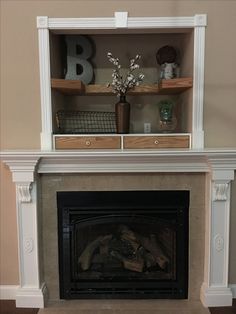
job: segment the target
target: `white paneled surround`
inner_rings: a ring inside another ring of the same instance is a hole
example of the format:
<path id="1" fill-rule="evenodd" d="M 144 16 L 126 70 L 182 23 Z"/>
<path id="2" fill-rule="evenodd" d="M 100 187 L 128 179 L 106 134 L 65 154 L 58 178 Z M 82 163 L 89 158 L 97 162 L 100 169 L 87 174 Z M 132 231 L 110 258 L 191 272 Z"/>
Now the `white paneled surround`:
<path id="1" fill-rule="evenodd" d="M 40 254 L 41 248 L 39 244 L 38 232 L 39 224 L 38 220 L 37 177 L 38 173 L 87 173 L 177 173 L 206 173 L 206 192 L 207 196 L 205 210 L 206 217 L 205 244 L 204 280 L 201 291 L 197 292 L 205 306 L 226 306 L 232 304 L 232 290 L 228 283 L 229 249 L 230 195 L 230 185 L 236 169 L 236 150 L 206 150 L 150 151 L 95 151 L 79 151 L 75 152 L 61 151 L 3 152 L 0 157 L 9 167 L 13 176 L 13 180 L 16 184 L 18 225 L 19 257 L 20 284 L 16 294 L 16 304 L 20 307 L 44 307 L 46 296 L 46 289 L 44 278 L 40 278 Z"/>

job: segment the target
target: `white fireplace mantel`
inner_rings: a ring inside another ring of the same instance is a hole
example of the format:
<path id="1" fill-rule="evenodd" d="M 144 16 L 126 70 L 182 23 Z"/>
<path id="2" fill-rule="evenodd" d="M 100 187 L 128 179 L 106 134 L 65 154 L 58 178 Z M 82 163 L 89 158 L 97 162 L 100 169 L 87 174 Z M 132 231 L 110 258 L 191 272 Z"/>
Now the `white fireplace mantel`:
<path id="1" fill-rule="evenodd" d="M 40 277 L 40 249 L 38 234 L 39 223 L 38 218 L 39 203 L 37 192 L 38 174 L 45 173 L 97 173 L 198 173 L 206 173 L 207 182 L 206 187 L 206 220 L 204 276 L 203 288 L 199 292 L 202 303 L 206 306 L 226 306 L 232 304 L 232 292 L 228 284 L 229 246 L 230 200 L 230 184 L 234 177 L 234 173 L 236 169 L 236 149 L 231 149 L 204 149 L 200 150 L 187 150 L 149 151 L 143 150 L 121 151 L 20 151 L 6 151 L 0 153 L 1 160 L 10 168 L 16 187 L 19 259 L 20 285 L 16 295 L 16 303 L 18 307 L 44 307 L 46 296 L 46 287 L 44 279 Z"/>

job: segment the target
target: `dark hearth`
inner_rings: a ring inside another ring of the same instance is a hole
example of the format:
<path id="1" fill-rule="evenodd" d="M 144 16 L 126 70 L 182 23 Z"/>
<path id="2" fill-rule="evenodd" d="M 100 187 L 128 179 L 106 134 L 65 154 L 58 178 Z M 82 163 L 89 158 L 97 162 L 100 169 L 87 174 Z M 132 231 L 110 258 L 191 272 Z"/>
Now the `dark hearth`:
<path id="1" fill-rule="evenodd" d="M 58 202 L 58 211 L 60 286 L 60 297 L 65 299 L 84 298 L 187 298 L 188 276 L 188 221 L 189 191 L 108 191 L 92 192 L 58 192 L 57 198 Z"/>

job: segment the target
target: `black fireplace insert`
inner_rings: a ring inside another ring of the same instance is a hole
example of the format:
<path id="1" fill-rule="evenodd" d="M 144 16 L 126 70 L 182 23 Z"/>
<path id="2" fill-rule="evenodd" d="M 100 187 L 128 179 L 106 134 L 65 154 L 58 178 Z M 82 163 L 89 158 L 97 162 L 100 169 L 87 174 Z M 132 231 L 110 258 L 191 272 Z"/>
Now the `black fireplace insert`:
<path id="1" fill-rule="evenodd" d="M 79 192 L 57 192 L 58 218 L 59 264 L 60 298 L 65 299 L 94 298 L 160 298 L 183 299 L 188 297 L 188 229 L 189 191 L 93 191 Z"/>

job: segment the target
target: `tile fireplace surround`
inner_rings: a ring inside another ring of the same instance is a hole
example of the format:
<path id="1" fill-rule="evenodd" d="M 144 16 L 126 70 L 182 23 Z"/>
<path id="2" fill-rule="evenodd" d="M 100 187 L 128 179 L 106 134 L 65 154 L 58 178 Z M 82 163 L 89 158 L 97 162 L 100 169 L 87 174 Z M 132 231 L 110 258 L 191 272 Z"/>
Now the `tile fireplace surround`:
<path id="1" fill-rule="evenodd" d="M 202 270 L 198 271 L 201 280 L 196 284 L 190 273 L 189 299 L 200 299 L 204 306 L 226 306 L 232 304 L 232 292 L 228 284 L 229 248 L 230 198 L 230 184 L 234 177 L 236 166 L 236 150 L 205 150 L 139 151 L 98 151 L 94 152 L 80 151 L 71 152 L 57 151 L 20 151 L 2 152 L 0 156 L 4 163 L 9 166 L 12 173 L 13 181 L 16 185 L 17 204 L 20 286 L 16 295 L 16 307 L 44 307 L 48 296 L 47 289 L 52 296 L 52 287 L 47 282 L 47 275 L 48 271 L 43 254 L 48 247 L 43 247 L 42 234 L 46 234 L 51 226 L 46 226 L 45 219 L 41 219 L 41 213 L 45 211 L 45 199 L 50 195 L 55 198 L 55 189 L 69 190 L 104 189 L 102 190 L 139 189 L 143 183 L 143 189 L 182 189 L 186 188 L 190 190 L 190 209 L 201 210 L 203 214 L 199 224 L 206 223 L 199 235 L 199 241 L 195 240 L 194 248 L 191 248 L 194 231 L 194 222 L 190 220 L 190 272 L 192 267 L 191 258 L 191 251 L 201 249 L 199 255 L 202 255 Z M 197 287 L 194 296 L 191 286 Z M 198 200 L 197 192 L 203 194 Z M 137 176 L 135 181 L 131 176 Z M 53 241 L 48 246 L 53 245 Z"/>

